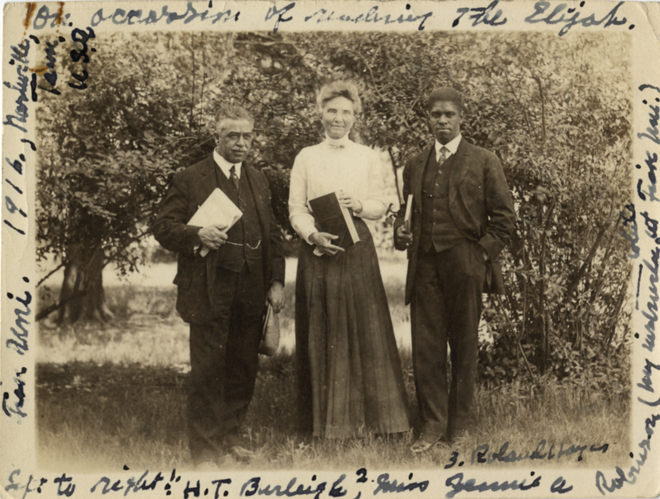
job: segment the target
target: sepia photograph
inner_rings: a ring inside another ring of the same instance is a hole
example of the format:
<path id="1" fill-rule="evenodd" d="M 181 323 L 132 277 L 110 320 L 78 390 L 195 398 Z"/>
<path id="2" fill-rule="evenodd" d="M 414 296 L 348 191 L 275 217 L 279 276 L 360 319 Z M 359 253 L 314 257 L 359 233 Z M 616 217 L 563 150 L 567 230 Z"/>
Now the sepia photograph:
<path id="1" fill-rule="evenodd" d="M 349 2 L 295 4 L 186 2 L 17 3 L 4 13 L 3 192 L 2 439 L 17 447 L 13 432 L 24 432 L 30 448 L 3 457 L 0 496 L 88 497 L 132 491 L 146 497 L 238 497 L 256 495 L 335 497 L 394 493 L 402 497 L 656 496 L 659 492 L 653 434 L 660 361 L 654 349 L 659 249 L 655 178 L 659 121 L 658 41 L 651 28 L 632 24 L 643 10 L 623 2 L 592 2 L 593 14 L 560 4 L 496 1 L 487 6 L 473 3 L 372 4 Z"/>

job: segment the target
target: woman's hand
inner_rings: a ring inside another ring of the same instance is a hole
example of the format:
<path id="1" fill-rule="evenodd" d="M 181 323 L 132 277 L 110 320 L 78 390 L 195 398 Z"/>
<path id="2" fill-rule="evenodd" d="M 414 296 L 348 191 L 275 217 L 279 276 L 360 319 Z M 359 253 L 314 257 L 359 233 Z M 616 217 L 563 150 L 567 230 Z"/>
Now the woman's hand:
<path id="1" fill-rule="evenodd" d="M 339 251 L 344 252 L 344 249 L 342 247 L 333 245 L 332 242 L 333 240 L 338 238 L 338 236 L 323 232 L 314 232 L 309 236 L 309 240 L 319 248 L 321 252 L 327 255 L 333 256 Z"/>
<path id="2" fill-rule="evenodd" d="M 340 204 L 341 205 L 353 211 L 353 213 L 358 214 L 364 209 L 360 201 L 352 196 L 351 194 L 340 190 L 338 194 L 337 192 L 337 197 Z"/>

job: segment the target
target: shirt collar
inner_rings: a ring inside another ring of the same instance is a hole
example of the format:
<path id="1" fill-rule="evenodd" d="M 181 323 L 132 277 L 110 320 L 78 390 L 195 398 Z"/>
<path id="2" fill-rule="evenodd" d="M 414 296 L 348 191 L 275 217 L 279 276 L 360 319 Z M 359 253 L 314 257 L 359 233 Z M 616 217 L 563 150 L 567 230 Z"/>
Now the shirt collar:
<path id="1" fill-rule="evenodd" d="M 444 146 L 436 140 L 435 143 L 435 147 L 436 157 L 440 152 L 443 146 L 444 147 L 449 150 L 451 155 L 455 154 L 461 141 L 462 135 L 459 133 L 456 137 L 446 144 Z"/>
<path id="2" fill-rule="evenodd" d="M 331 139 L 326 133 L 325 141 L 330 147 L 335 148 L 346 148 L 350 142 L 350 140 L 347 133 L 343 138 L 337 139 Z"/>
<path id="3" fill-rule="evenodd" d="M 240 178 L 241 174 L 241 169 L 242 163 L 238 163 L 234 164 L 229 162 L 214 149 L 213 153 L 213 157 L 216 163 L 220 168 L 227 178 L 230 178 L 231 173 L 230 172 L 232 166 L 235 166 L 236 175 Z"/>

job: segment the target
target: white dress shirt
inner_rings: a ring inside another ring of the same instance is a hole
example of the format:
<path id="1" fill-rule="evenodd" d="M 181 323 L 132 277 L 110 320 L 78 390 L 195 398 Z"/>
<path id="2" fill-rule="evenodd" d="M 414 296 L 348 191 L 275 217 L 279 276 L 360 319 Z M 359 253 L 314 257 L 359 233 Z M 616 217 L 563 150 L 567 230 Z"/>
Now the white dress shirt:
<path id="1" fill-rule="evenodd" d="M 240 180 L 242 163 L 230 163 L 214 149 L 213 153 L 213 157 L 216 163 L 228 179 L 232 177 L 230 171 L 233 165 L 237 176 Z"/>
<path id="2" fill-rule="evenodd" d="M 441 149 L 444 147 L 450 152 L 446 154 L 445 160 L 455 154 L 459 146 L 462 136 L 460 132 L 456 137 L 446 144 L 444 145 L 440 144 L 436 139 L 435 143 L 435 147 L 436 159 L 439 158 Z"/>
<path id="3" fill-rule="evenodd" d="M 314 217 L 307 201 L 333 192 L 345 191 L 361 202 L 363 210 L 355 215 L 365 219 L 376 220 L 382 217 L 387 209 L 383 200 L 385 196 L 385 189 L 381 163 L 378 154 L 368 147 L 354 143 L 346 137 L 342 140 L 327 140 L 319 144 L 305 148 L 296 157 L 291 173 L 289 204 L 289 218 L 294 229 L 300 237 L 310 244 L 309 237 L 316 230 Z"/>

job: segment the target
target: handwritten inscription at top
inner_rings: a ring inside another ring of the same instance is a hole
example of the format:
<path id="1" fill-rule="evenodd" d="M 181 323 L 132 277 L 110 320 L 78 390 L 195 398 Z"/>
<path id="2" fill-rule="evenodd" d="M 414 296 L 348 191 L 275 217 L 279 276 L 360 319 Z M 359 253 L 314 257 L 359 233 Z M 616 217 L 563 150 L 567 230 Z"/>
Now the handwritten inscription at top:
<path id="1" fill-rule="evenodd" d="M 543 23 L 549 25 L 564 24 L 559 32 L 559 36 L 563 36 L 571 29 L 576 26 L 581 26 L 585 28 L 593 26 L 602 26 L 606 28 L 613 25 L 618 26 L 626 24 L 628 19 L 624 18 L 617 18 L 617 11 L 625 2 L 620 2 L 614 7 L 601 19 L 597 19 L 593 12 L 588 15 L 584 14 L 575 7 L 570 7 L 564 3 L 558 4 L 550 11 L 552 5 L 547 1 L 535 2 L 534 8 L 535 10 L 533 14 L 525 18 L 525 22 L 530 24 Z M 585 3 L 583 0 L 578 6 L 584 7 Z M 629 29 L 634 28 L 634 25 L 630 25 Z"/>
<path id="2" fill-rule="evenodd" d="M 106 23 L 129 26 L 180 23 L 185 25 L 193 22 L 215 24 L 219 22 L 239 22 L 241 11 L 234 12 L 230 9 L 213 12 L 212 1 L 205 10 L 199 10 L 191 2 L 187 2 L 185 11 L 164 4 L 159 10 L 147 9 L 101 8 L 94 12 L 89 23 L 93 27 Z M 619 2 L 606 13 L 602 15 L 587 11 L 584 1 L 580 2 L 578 7 L 571 3 L 553 3 L 545 1 L 540 1 L 533 4 L 533 11 L 524 17 L 524 22 L 530 24 L 542 24 L 561 27 L 558 33 L 561 37 L 575 27 L 587 28 L 594 27 L 606 28 L 626 25 L 629 30 L 635 26 L 617 12 L 625 2 Z M 394 24 L 416 24 L 419 31 L 424 30 L 426 21 L 434 15 L 433 10 L 419 14 L 405 13 L 380 13 L 380 9 L 385 9 L 382 5 L 367 5 L 362 12 L 358 4 L 351 4 L 350 12 L 341 10 L 341 4 L 333 4 L 331 9 L 322 7 L 312 13 L 305 12 L 305 16 L 298 20 L 319 24 L 329 22 L 350 23 L 354 25 L 372 23 L 385 25 Z M 508 22 L 504 10 L 500 7 L 499 0 L 493 0 L 488 5 L 472 7 L 461 7 L 456 10 L 459 16 L 453 19 L 449 18 L 452 27 L 457 27 L 465 20 L 471 20 L 470 27 L 487 26 L 495 27 L 504 25 Z M 282 24 L 296 19 L 296 1 L 279 6 L 275 3 L 264 4 L 265 16 L 261 18 L 266 22 L 273 21 L 272 30 L 276 33 Z M 46 4 L 40 8 L 31 25 L 34 30 L 41 30 L 50 27 L 55 27 L 58 23 L 69 19 L 70 14 L 52 13 Z M 404 5 L 407 11 L 413 9 L 409 3 Z"/>
<path id="3" fill-rule="evenodd" d="M 76 47 L 75 49 L 71 50 L 70 55 L 72 61 L 77 62 L 88 63 L 90 62 L 88 42 L 88 39 L 95 38 L 95 34 L 92 28 L 88 26 L 87 31 L 76 29 L 72 31 L 71 37 Z M 79 90 L 83 90 L 87 88 L 87 84 L 85 82 L 89 75 L 88 71 L 83 67 L 82 74 L 72 73 L 72 77 L 80 83 L 67 83 L 71 87 Z M 90 51 L 94 51 L 93 47 Z"/>
<path id="4" fill-rule="evenodd" d="M 212 24 L 216 24 L 220 21 L 226 22 L 233 19 L 235 22 L 239 20 L 240 10 L 233 14 L 231 9 L 210 14 L 210 9 L 198 12 L 194 7 L 192 3 L 188 1 L 186 11 L 181 14 L 172 10 L 165 4 L 159 13 L 154 10 L 133 9 L 128 11 L 118 8 L 111 13 L 106 14 L 103 8 L 96 11 L 93 15 L 91 21 L 91 25 L 95 27 L 105 22 L 109 21 L 116 25 L 134 25 L 141 24 L 148 25 L 160 23 L 162 20 L 168 25 L 181 20 L 183 24 L 188 24 L 197 20 L 204 22 L 208 21 Z"/>
<path id="5" fill-rule="evenodd" d="M 434 14 L 431 11 L 420 15 L 407 14 L 387 14 L 379 15 L 379 6 L 373 6 L 364 12 L 354 11 L 351 14 L 335 10 L 329 11 L 322 8 L 310 15 L 304 17 L 304 22 L 312 22 L 318 23 L 337 21 L 345 23 L 360 24 L 369 24 L 369 23 L 386 25 L 393 24 L 401 24 L 412 23 L 417 24 L 417 30 L 422 31 L 425 27 L 425 22 Z M 406 4 L 405 9 L 410 10 L 412 5 Z M 288 5 L 292 7 L 296 4 L 293 3 Z"/>
<path id="6" fill-rule="evenodd" d="M 461 15 L 452 22 L 452 27 L 458 26 L 462 17 L 469 12 L 473 13 L 469 17 L 469 19 L 473 20 L 472 27 L 475 27 L 481 24 L 492 26 L 499 26 L 504 24 L 508 21 L 506 17 L 502 18 L 503 14 L 502 10 L 500 9 L 495 10 L 498 4 L 498 0 L 494 0 L 488 7 L 462 8 L 457 9 L 457 11 Z"/>

